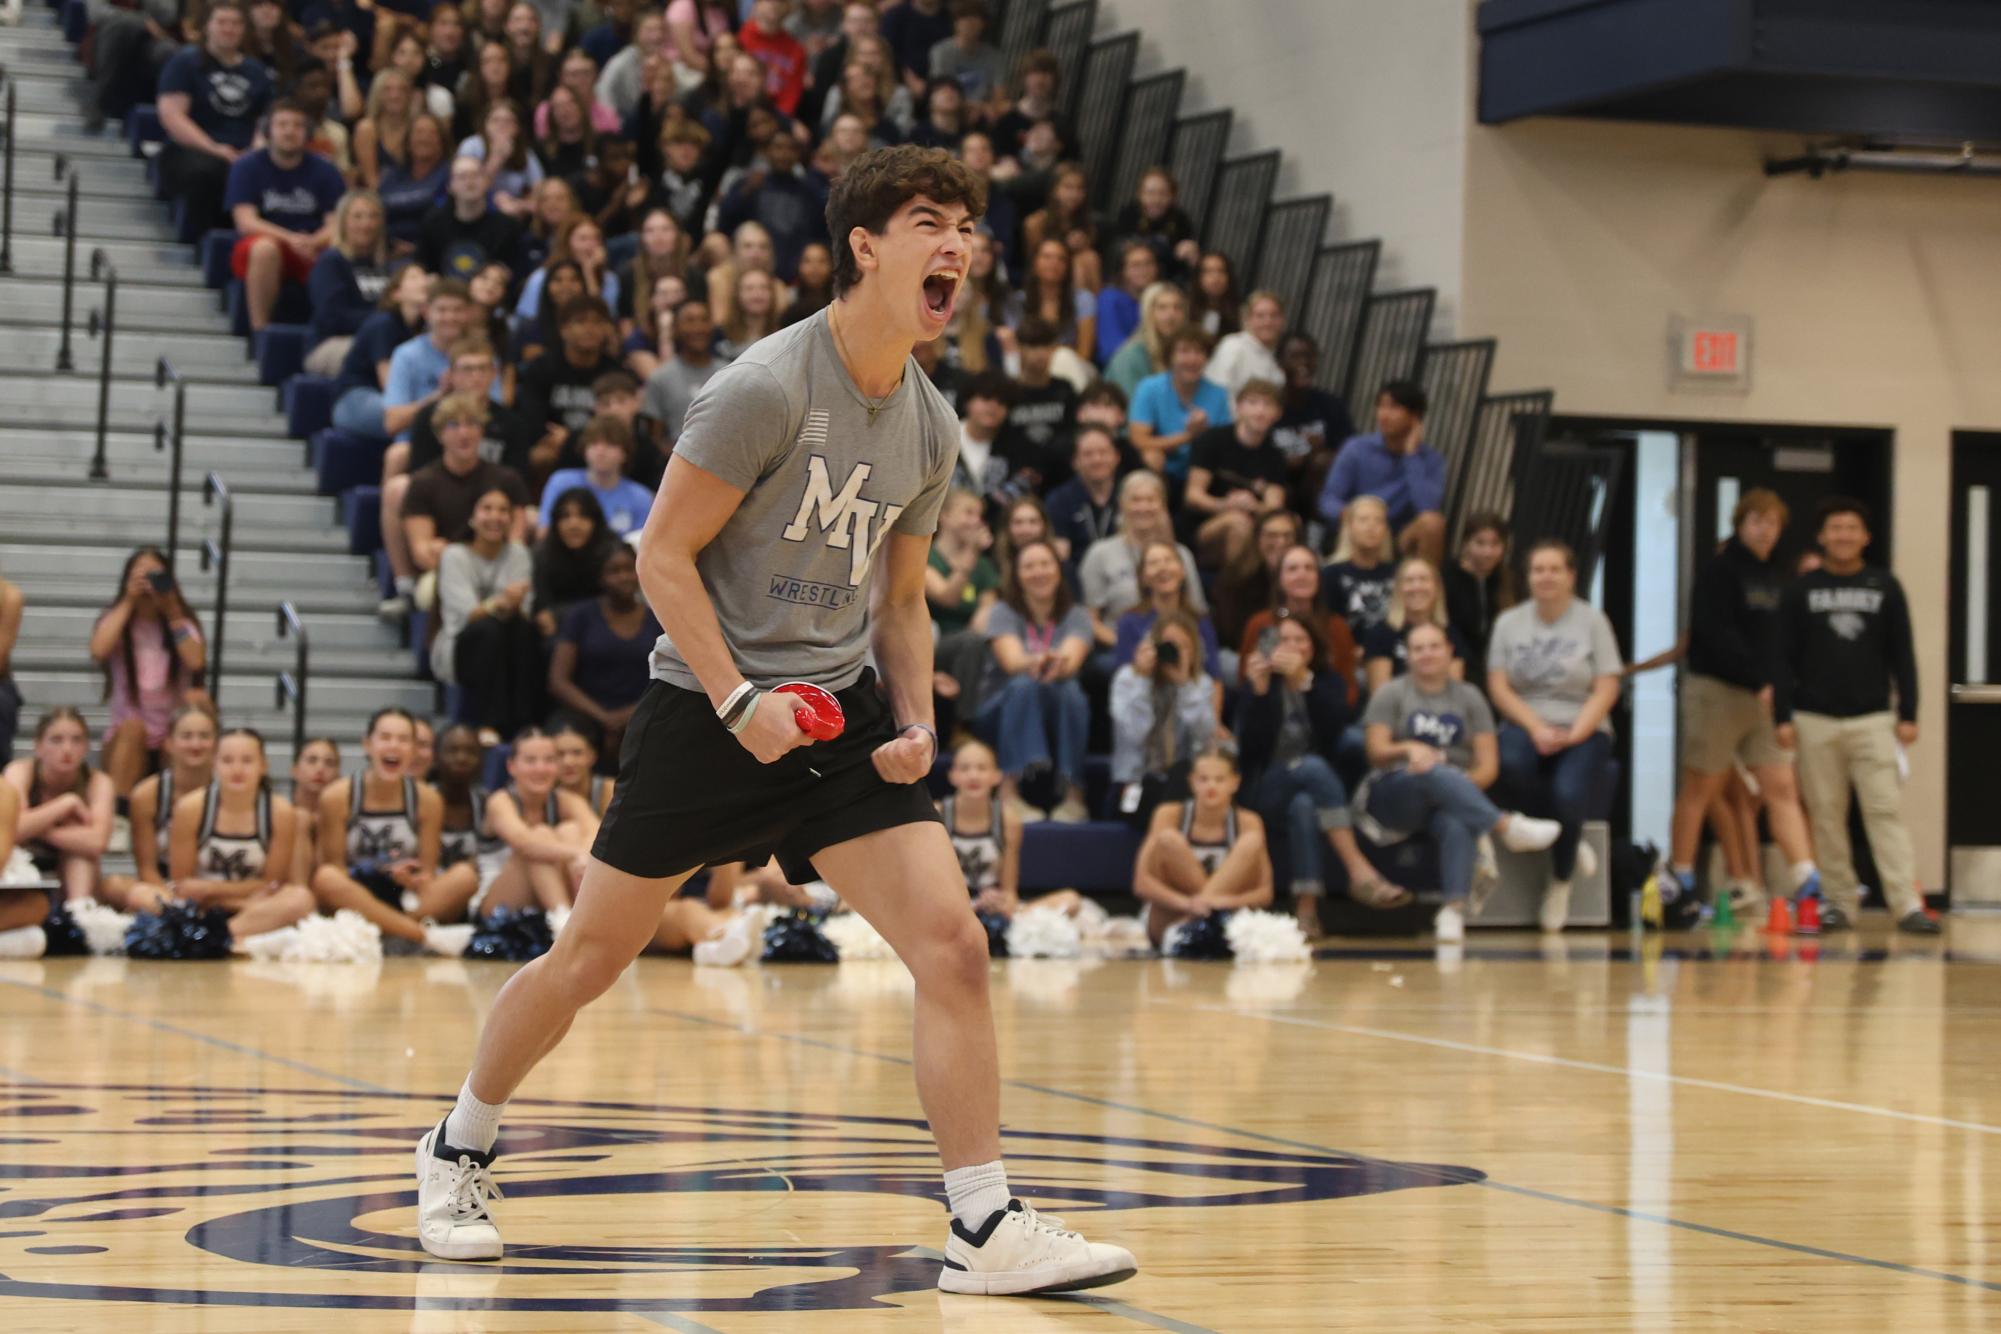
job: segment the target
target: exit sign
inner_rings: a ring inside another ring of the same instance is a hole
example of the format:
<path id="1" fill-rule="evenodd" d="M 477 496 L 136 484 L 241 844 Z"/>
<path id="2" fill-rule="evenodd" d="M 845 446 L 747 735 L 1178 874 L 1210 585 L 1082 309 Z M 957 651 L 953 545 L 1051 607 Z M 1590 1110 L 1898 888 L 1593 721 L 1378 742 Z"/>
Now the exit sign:
<path id="1" fill-rule="evenodd" d="M 1671 378 L 1674 387 L 1737 390 L 1748 389 L 1751 331 L 1750 320 L 1741 317 L 1675 318 L 1670 320 Z"/>

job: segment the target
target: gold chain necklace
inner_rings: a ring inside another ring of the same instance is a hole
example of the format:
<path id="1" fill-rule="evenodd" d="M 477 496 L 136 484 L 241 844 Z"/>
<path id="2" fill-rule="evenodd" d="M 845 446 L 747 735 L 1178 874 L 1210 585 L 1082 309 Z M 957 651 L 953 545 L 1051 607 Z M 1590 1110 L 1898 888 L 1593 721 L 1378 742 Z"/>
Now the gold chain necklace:
<path id="1" fill-rule="evenodd" d="M 853 366 L 854 360 L 839 324 L 836 319 L 834 310 L 830 308 L 828 312 L 828 322 L 837 345 L 837 349 L 846 363 L 855 392 L 868 412 L 869 421 L 872 426 L 878 414 L 901 385 L 901 374 L 890 391 L 871 402 L 868 395 L 861 390 Z"/>

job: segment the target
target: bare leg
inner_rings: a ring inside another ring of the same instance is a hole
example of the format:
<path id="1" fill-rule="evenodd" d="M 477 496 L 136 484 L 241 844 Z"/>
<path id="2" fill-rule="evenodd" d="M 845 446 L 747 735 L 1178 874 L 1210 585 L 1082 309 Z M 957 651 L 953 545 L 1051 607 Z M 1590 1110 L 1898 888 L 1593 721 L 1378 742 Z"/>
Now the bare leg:
<path id="1" fill-rule="evenodd" d="M 249 325 L 253 333 L 263 330 L 270 322 L 283 279 L 282 254 L 278 241 L 267 238 L 258 238 L 252 242 L 248 253 L 244 282 Z"/>
<path id="2" fill-rule="evenodd" d="M 0 889 L 0 931 L 10 930 L 22 927 L 41 925 L 48 915 L 49 904 L 46 893 L 40 890 L 14 890 Z"/>
<path id="3" fill-rule="evenodd" d="M 414 578 L 416 572 L 401 524 L 404 501 L 410 482 L 408 473 L 385 477 L 380 502 L 380 526 L 383 543 L 393 574 L 400 579 Z"/>
<path id="4" fill-rule="evenodd" d="M 59 874 L 63 887 L 64 898 L 69 902 L 91 897 L 98 885 L 100 873 L 100 862 L 96 857 L 65 853 L 60 859 Z"/>
<path id="5" fill-rule="evenodd" d="M 1708 774 L 1684 768 L 1674 810 L 1669 859 L 1672 867 L 1691 867 L 1699 847 L 1701 831 L 1707 810 L 1729 777 L 1729 770 Z"/>
<path id="6" fill-rule="evenodd" d="M 1773 838 L 1790 864 L 1814 861 L 1814 848 L 1801 807 L 1795 771 L 1790 763 L 1757 766 L 1754 770 L 1764 797 L 1767 821 Z"/>
<path id="7" fill-rule="evenodd" d="M 1326 831 L 1329 842 L 1346 869 L 1351 884 L 1364 883 L 1371 879 L 1380 878 L 1378 872 L 1362 853 L 1350 827 L 1331 828 Z"/>
<path id="8" fill-rule="evenodd" d="M 1415 516 L 1398 535 L 1398 549 L 1402 554 L 1421 556 L 1436 566 L 1442 564 L 1446 532 L 1443 516 L 1435 511 L 1426 511 Z"/>
<path id="9" fill-rule="evenodd" d="M 1206 878 L 1198 896 L 1209 901 L 1226 901 L 1238 898 L 1252 891 L 1261 877 L 1268 873 L 1264 839 L 1260 833 L 1252 832 L 1241 834 L 1214 873 Z"/>
<path id="10" fill-rule="evenodd" d="M 166 904 L 173 901 L 174 896 L 168 893 L 165 886 L 153 882 L 129 880 L 121 911 L 133 913 L 159 913 Z"/>
<path id="11" fill-rule="evenodd" d="M 526 868 L 526 877 L 537 905 L 545 912 L 570 908 L 572 900 L 568 878 L 562 865 L 543 862 L 530 862 Z"/>
<path id="12" fill-rule="evenodd" d="M 706 893 L 707 902 L 712 908 L 726 909 L 733 904 L 736 888 L 744 878 L 745 866 L 738 861 L 710 866 Z"/>
<path id="13" fill-rule="evenodd" d="M 136 719 L 130 719 L 116 726 L 103 746 L 102 757 L 103 767 L 113 783 L 116 794 L 121 797 L 129 796 L 132 788 L 144 775 L 147 748 L 143 723 Z"/>
<path id="14" fill-rule="evenodd" d="M 125 875 L 110 875 L 101 878 L 98 888 L 97 897 L 102 902 L 119 911 L 140 911 L 129 906 L 135 890 L 140 884 L 136 877 Z"/>
<path id="15" fill-rule="evenodd" d="M 1213 515 L 1202 523 L 1197 532 L 1198 548 L 1213 565 L 1226 565 L 1234 561 L 1249 544 L 1254 534 L 1253 520 L 1241 511 L 1232 510 Z"/>
<path id="16" fill-rule="evenodd" d="M 316 901 L 311 891 L 300 885 L 283 885 L 251 898 L 229 921 L 232 938 L 238 940 L 280 929 L 301 920 L 315 911 Z"/>
<path id="17" fill-rule="evenodd" d="M 925 822 L 877 831 L 820 851 L 813 862 L 837 893 L 879 930 L 910 971 L 916 984 L 913 1050 L 918 1095 L 947 1170 L 995 1161 L 1000 1157 L 998 1060 L 988 988 L 988 951 L 985 932 L 971 910 L 970 899 L 954 850 L 941 825 Z"/>
<path id="18" fill-rule="evenodd" d="M 510 855 L 502 864 L 501 868 L 480 901 L 479 913 L 482 918 L 500 908 L 519 910 L 527 906 L 536 896 L 528 875 L 528 863 L 517 855 Z"/>
<path id="19" fill-rule="evenodd" d="M 473 896 L 477 893 L 479 874 L 475 861 L 463 861 L 436 875 L 419 893 L 419 914 L 438 922 L 455 922 L 462 919 Z"/>
<path id="20" fill-rule="evenodd" d="M 1145 869 L 1177 892 L 1193 897 L 1201 897 L 1208 877 L 1185 837 L 1177 829 L 1166 829 L 1150 835 L 1141 853 Z M 1168 929 L 1188 919 L 1188 915 L 1159 904 L 1148 904 L 1145 923 L 1150 937 L 1157 946 Z"/>
<path id="21" fill-rule="evenodd" d="M 322 909 L 330 913 L 346 908 L 355 911 L 374 924 L 385 934 L 418 943 L 425 939 L 424 928 L 417 920 L 386 904 L 340 869 L 324 864 L 313 875 L 312 892 Z"/>
<path id="22" fill-rule="evenodd" d="M 695 944 L 707 938 L 730 919 L 732 914 L 718 910 L 699 900 L 690 898 L 674 898 L 665 905 L 658 925 L 648 948 L 659 953 L 686 955 L 691 952 Z"/>
<path id="23" fill-rule="evenodd" d="M 632 876 L 593 860 L 571 919 L 547 953 L 520 968 L 499 992 L 479 1042 L 469 1082 L 474 1096 L 487 1103 L 505 1103 L 536 1064 L 562 1039 L 577 1011 L 609 989 L 655 934 L 666 902 L 691 872 L 656 881 Z"/>

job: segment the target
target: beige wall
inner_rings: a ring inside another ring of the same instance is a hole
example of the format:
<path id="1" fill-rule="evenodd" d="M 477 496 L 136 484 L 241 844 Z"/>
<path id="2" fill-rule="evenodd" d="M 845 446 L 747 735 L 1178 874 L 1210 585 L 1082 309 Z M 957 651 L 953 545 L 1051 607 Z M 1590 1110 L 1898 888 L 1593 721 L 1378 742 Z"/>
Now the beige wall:
<path id="1" fill-rule="evenodd" d="M 2001 428 L 2001 182 L 1852 172 L 1816 182 L 1800 176 L 1767 180 L 1759 170 L 1765 151 L 1796 153 L 1798 140 L 1738 132 L 1555 121 L 1471 129 L 1466 156 L 1460 329 L 1498 338 L 1497 387 L 1554 386 L 1560 412 L 1682 419 L 1887 426 L 1895 431 L 1895 567 L 1911 596 L 1921 672 L 1922 728 L 1907 805 L 1926 885 L 1941 885 L 1944 872 L 1944 772 L 1950 439 L 1954 428 Z M 1670 315 L 1742 313 L 1755 320 L 1751 389 L 1728 396 L 1670 390 L 1666 341 Z"/>

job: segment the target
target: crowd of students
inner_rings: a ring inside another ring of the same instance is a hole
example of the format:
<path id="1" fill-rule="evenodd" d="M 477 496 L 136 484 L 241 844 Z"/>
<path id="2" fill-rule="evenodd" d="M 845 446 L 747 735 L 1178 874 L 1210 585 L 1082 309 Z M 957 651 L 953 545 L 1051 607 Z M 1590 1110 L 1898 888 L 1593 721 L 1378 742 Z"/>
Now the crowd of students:
<path id="1" fill-rule="evenodd" d="M 1576 596 L 1574 558 L 1560 542 L 1534 544 L 1518 599 L 1504 520 L 1476 513 L 1448 534 L 1445 460 L 1425 441 L 1426 392 L 1410 381 L 1381 386 L 1366 434 L 1320 383 L 1319 350 L 1272 292 L 1240 292 L 1227 255 L 1206 250 L 1167 170 L 1153 167 L 1110 217 L 1096 213 L 1058 95 L 1066 73 L 1047 51 L 1003 71 L 981 0 L 613 3 L 590 25 L 575 5 L 207 1 L 172 15 L 148 7 L 99 15 L 94 52 L 100 111 L 115 116 L 156 82 L 168 187 L 202 223 L 232 227 L 251 325 L 262 327 L 291 298 L 309 310 L 308 368 L 337 378 L 336 428 L 383 445 L 382 532 L 396 587 L 383 615 L 429 611 L 431 672 L 460 691 L 476 744 L 527 735 L 560 708 L 614 755 L 660 629 L 639 595 L 630 552 L 692 398 L 743 347 L 832 299 L 823 210 L 829 182 L 866 147 L 907 140 L 950 152 L 989 181 L 989 203 L 945 337 L 917 349 L 917 364 L 962 414 L 957 466 L 930 565 L 941 724 L 991 746 L 992 800 L 961 787 L 953 828 L 1124 816 L 1150 829 L 1134 883 L 1167 925 L 1257 888 L 1233 850 L 1273 835 L 1302 924 L 1314 929 L 1327 885 L 1385 909 L 1411 897 L 1375 870 L 1361 844 L 1428 836 L 1439 845 L 1442 937 L 1456 937 L 1495 879 L 1493 844 L 1551 851 L 1542 925 L 1560 930 L 1611 751 L 1609 716 L 1627 668 L 1606 618 Z M 1741 852 L 1750 799 L 1731 762 L 1741 757 L 1802 894 L 1828 893 L 1837 927 L 1854 906 L 1833 808 L 1853 783 L 1885 821 L 1881 757 L 1914 737 L 1915 681 L 1895 670 L 1898 724 L 1877 726 L 1890 688 L 1818 689 L 1829 631 L 1816 611 L 1768 629 L 1778 587 L 1757 570 L 1765 509 L 1757 508 L 1698 590 L 1755 589 L 1697 614 L 1688 654 L 1686 753 L 1671 864 L 1687 888 L 1704 818 L 1722 831 L 1740 899 L 1761 891 Z M 155 554 L 139 553 L 91 640 L 114 707 L 100 775 L 78 765 L 65 722 L 18 780 L 28 825 L 67 886 L 98 836 L 102 801 L 139 803 L 147 760 L 174 753 L 172 717 L 203 706 L 201 632 Z M 368 776 L 336 780 L 343 827 L 387 829 L 408 862 L 399 891 L 357 875 L 339 830 L 296 840 L 294 880 L 323 905 L 351 905 L 412 942 L 471 902 L 470 873 L 437 866 L 423 830 L 472 808 L 462 776 L 419 791 L 411 740 L 380 740 L 370 728 Z M 539 769 L 495 811 L 533 844 L 505 896 L 556 899 L 585 826 Z M 1874 627 L 1901 614 L 1895 587 L 1864 581 L 1811 594 Z M 164 768 L 156 848 L 206 775 Z M 1908 858 L 1886 834 L 1885 890 L 1914 931 Z M 1109 755 L 1111 794 L 1093 811 L 1089 756 Z M 1811 749 L 1797 785 L 1779 739 Z"/>

